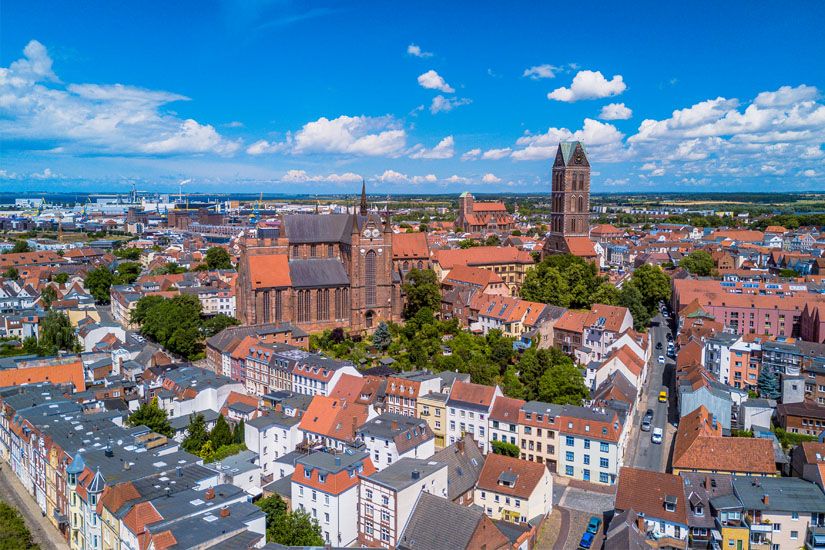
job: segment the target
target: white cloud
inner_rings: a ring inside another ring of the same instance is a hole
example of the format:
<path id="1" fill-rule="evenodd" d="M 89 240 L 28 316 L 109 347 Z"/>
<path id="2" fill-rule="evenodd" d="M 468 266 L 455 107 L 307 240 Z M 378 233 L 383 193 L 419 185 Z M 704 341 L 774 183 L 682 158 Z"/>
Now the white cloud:
<path id="1" fill-rule="evenodd" d="M 566 128 L 557 128 L 551 127 L 545 134 L 532 135 L 528 134 L 518 139 L 515 145 L 523 147 L 512 152 L 511 157 L 515 160 L 546 160 L 554 157 L 560 141 L 575 140 L 583 141 L 589 149 L 591 154 L 599 149 L 606 150 L 620 148 L 624 135 L 611 124 L 585 118 L 583 129 L 573 132 Z"/>
<path id="2" fill-rule="evenodd" d="M 395 119 L 389 116 L 375 118 L 366 116 L 352 117 L 344 115 L 331 120 L 324 117 L 304 125 L 292 138 L 293 144 L 292 151 L 297 154 L 318 153 L 347 154 L 363 156 L 399 156 L 406 146 L 406 132 Z"/>
<path id="3" fill-rule="evenodd" d="M 605 120 L 625 120 L 632 117 L 632 110 L 626 107 L 624 103 L 612 103 L 603 107 L 599 116 L 600 119 Z"/>
<path id="4" fill-rule="evenodd" d="M 819 175 L 815 170 L 811 169 L 806 169 L 808 170 L 805 170 L 800 173 L 802 176 L 809 177 L 815 177 Z"/>
<path id="5" fill-rule="evenodd" d="M 482 177 L 482 181 L 485 183 L 498 183 L 502 180 L 501 179 L 491 173 L 487 173 Z"/>
<path id="6" fill-rule="evenodd" d="M 473 160 L 477 159 L 481 155 L 482 151 L 480 148 L 474 148 L 462 154 L 461 159 L 462 161 Z"/>
<path id="7" fill-rule="evenodd" d="M 492 160 L 498 160 L 509 156 L 511 152 L 511 148 L 507 147 L 506 148 L 496 149 L 491 149 L 485 152 L 482 156 L 483 159 Z"/>
<path id="8" fill-rule="evenodd" d="M 445 80 L 434 70 L 430 70 L 418 76 L 418 83 L 423 87 L 429 89 L 436 89 L 446 93 L 453 93 L 455 90 L 447 84 Z"/>
<path id="9" fill-rule="evenodd" d="M 761 167 L 760 171 L 765 174 L 774 175 L 785 175 L 787 169 L 778 167 L 771 165 L 766 164 Z"/>
<path id="10" fill-rule="evenodd" d="M 562 68 L 553 66 L 548 64 L 542 64 L 525 69 L 522 77 L 529 77 L 535 80 L 547 78 L 554 78 L 556 70 L 561 72 Z"/>
<path id="11" fill-rule="evenodd" d="M 570 88 L 561 87 L 553 91 L 548 94 L 548 99 L 566 102 L 574 102 L 579 100 L 609 97 L 621 94 L 626 88 L 622 75 L 615 75 L 609 82 L 599 71 L 595 71 L 584 70 L 577 73 L 572 82 Z"/>
<path id="12" fill-rule="evenodd" d="M 446 159 L 451 158 L 455 155 L 454 148 L 454 139 L 452 135 L 450 135 L 441 140 L 434 148 L 428 149 L 421 147 L 417 148 L 410 156 L 410 158 L 419 159 Z"/>
<path id="13" fill-rule="evenodd" d="M 374 178 L 379 181 L 386 183 L 409 183 L 413 184 L 428 183 L 437 183 L 437 177 L 433 174 L 428 174 L 424 176 L 409 176 L 390 169 L 385 171 L 384 173 Z"/>
<path id="14" fill-rule="evenodd" d="M 233 121 L 226 124 L 225 125 L 226 127 L 233 128 L 240 128 L 245 126 L 242 122 L 238 121 Z"/>
<path id="15" fill-rule="evenodd" d="M 12 63 L 7 70 L 0 67 L 0 132 L 7 139 L 35 142 L 39 148 L 46 142 L 50 151 L 60 148 L 65 152 L 92 155 L 168 155 L 202 153 L 231 155 L 241 148 L 240 142 L 228 140 L 219 134 L 213 126 L 182 118 L 163 110 L 167 103 L 189 100 L 185 96 L 163 91 L 149 90 L 125 85 L 71 84 L 63 86 L 52 70 L 52 61 L 43 45 L 31 40 L 24 50 L 25 57 Z M 53 84 L 45 86 L 46 80 Z"/>
<path id="16" fill-rule="evenodd" d="M 433 54 L 429 52 L 422 51 L 418 45 L 411 43 L 407 49 L 407 54 L 417 57 L 422 58 L 428 58 L 433 56 Z"/>
<path id="17" fill-rule="evenodd" d="M 471 182 L 473 181 L 468 178 L 462 177 L 457 175 L 453 175 L 448 178 L 447 178 L 443 180 L 449 183 L 455 183 L 468 184 L 473 183 Z"/>
<path id="18" fill-rule="evenodd" d="M 281 181 L 297 183 L 312 182 L 325 182 L 340 183 L 357 181 L 361 181 L 362 177 L 360 175 L 352 173 L 336 174 L 331 174 L 324 176 L 320 175 L 310 176 L 303 170 L 290 170 L 281 177 Z"/>
<path id="19" fill-rule="evenodd" d="M 757 95 L 753 103 L 760 107 L 775 107 L 790 106 L 796 103 L 804 101 L 811 101 L 817 98 L 818 92 L 817 87 L 801 85 L 795 88 L 788 86 L 782 86 L 777 91 L 771 92 L 763 92 Z"/>
<path id="20" fill-rule="evenodd" d="M 647 171 L 656 169 L 656 165 L 651 162 L 649 162 L 642 165 L 641 170 Z"/>
<path id="21" fill-rule="evenodd" d="M 467 98 L 446 98 L 440 94 L 433 98 L 430 108 L 430 112 L 433 114 L 440 112 L 447 112 L 458 106 L 471 103 L 471 100 Z"/>
<path id="22" fill-rule="evenodd" d="M 663 176 L 665 173 L 665 169 L 660 167 L 661 168 L 657 168 L 652 171 L 651 170 L 650 176 L 653 177 Z"/>

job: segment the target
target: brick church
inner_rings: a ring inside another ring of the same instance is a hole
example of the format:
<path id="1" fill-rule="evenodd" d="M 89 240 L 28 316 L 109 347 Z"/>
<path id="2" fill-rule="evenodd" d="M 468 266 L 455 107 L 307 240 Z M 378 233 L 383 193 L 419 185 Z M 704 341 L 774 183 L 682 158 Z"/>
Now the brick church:
<path id="1" fill-rule="evenodd" d="M 413 240 L 406 236 L 401 237 L 409 258 L 405 263 L 398 260 L 399 270 L 394 269 L 393 242 L 401 236 L 392 233 L 389 213 L 383 219 L 378 213 L 368 212 L 365 192 L 363 188 L 359 213 L 321 215 L 315 214 L 292 214 L 283 216 L 278 229 L 259 228 L 254 237 L 242 239 L 237 281 L 237 315 L 243 324 L 291 322 L 309 333 L 339 327 L 355 331 L 372 331 L 381 320 L 401 321 L 402 308 L 401 284 L 404 273 L 400 266 L 409 264 L 414 257 L 413 266 L 430 267 L 425 238 L 422 251 L 410 251 Z"/>
<path id="2" fill-rule="evenodd" d="M 571 254 L 582 257 L 589 261 L 597 261 L 598 257 L 589 238 L 590 226 L 590 166 L 584 143 L 576 142 L 561 142 L 558 147 L 552 171 L 551 217 L 549 234 L 542 251 L 542 258 L 552 254 Z"/>
<path id="3" fill-rule="evenodd" d="M 477 232 L 497 230 L 508 231 L 515 229 L 514 219 L 507 211 L 504 203 L 498 202 L 475 202 L 473 195 L 466 191 L 459 196 L 459 210 L 456 222 L 456 227 L 463 232 Z"/>

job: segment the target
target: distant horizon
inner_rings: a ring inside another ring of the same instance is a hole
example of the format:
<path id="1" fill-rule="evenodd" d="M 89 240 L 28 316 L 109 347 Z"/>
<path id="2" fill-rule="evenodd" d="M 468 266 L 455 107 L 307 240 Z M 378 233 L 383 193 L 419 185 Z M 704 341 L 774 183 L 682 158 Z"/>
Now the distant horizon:
<path id="1" fill-rule="evenodd" d="M 4 3 L 0 53 L 0 188 L 24 192 L 129 190 L 133 184 L 152 193 L 193 186 L 205 192 L 339 193 L 366 180 L 371 193 L 438 195 L 461 192 L 545 193 L 558 141 L 582 140 L 591 162 L 592 193 L 686 191 L 766 192 L 825 188 L 825 52 L 821 37 L 825 22 L 825 2 L 802 0 L 780 10 L 770 3 L 700 1 L 689 6 L 645 0 L 574 10 L 563 4 L 353 3 L 331 0 L 313 6 L 277 0 L 125 4 L 88 0 L 80 11 L 74 4 L 43 0 L 11 0 Z"/>

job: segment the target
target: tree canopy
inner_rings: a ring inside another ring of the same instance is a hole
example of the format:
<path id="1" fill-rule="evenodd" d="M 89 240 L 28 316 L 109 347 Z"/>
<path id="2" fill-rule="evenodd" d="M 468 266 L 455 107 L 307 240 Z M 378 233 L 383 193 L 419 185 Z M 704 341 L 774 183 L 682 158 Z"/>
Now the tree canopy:
<path id="1" fill-rule="evenodd" d="M 213 247 L 208 249 L 205 258 L 205 263 L 210 270 L 225 270 L 233 268 L 231 258 L 227 250 L 221 247 Z"/>
<path id="2" fill-rule="evenodd" d="M 714 268 L 714 261 L 710 254 L 704 250 L 694 250 L 679 261 L 679 265 L 687 270 L 691 273 L 700 276 L 710 276 Z"/>
<path id="3" fill-rule="evenodd" d="M 74 350 L 76 339 L 74 329 L 71 324 L 70 320 L 65 314 L 52 310 L 50 310 L 43 319 L 40 324 L 40 345 L 46 349 L 51 350 L 55 353 L 59 350 L 66 350 L 70 351 Z"/>
<path id="4" fill-rule="evenodd" d="M 171 425 L 169 424 L 167 412 L 159 407 L 157 396 L 149 402 L 141 404 L 139 408 L 130 416 L 127 421 L 128 425 L 133 427 L 142 425 L 157 433 L 170 438 L 174 435 Z"/>
<path id="5" fill-rule="evenodd" d="M 318 522 L 303 511 L 298 510 L 292 511 L 288 510 L 286 504 L 279 495 L 275 494 L 269 497 L 260 499 L 256 503 L 266 514 L 266 541 L 281 544 L 285 546 L 323 546 L 325 541 Z"/>
<path id="6" fill-rule="evenodd" d="M 432 311 L 436 311 L 440 310 L 441 298 L 438 278 L 435 272 L 429 269 L 421 269 L 413 268 L 407 273 L 402 289 L 406 296 L 406 306 L 405 315 L 408 319 L 413 317 L 423 308 L 428 308 Z"/>
<path id="7" fill-rule="evenodd" d="M 39 550 L 40 547 L 34 543 L 32 536 L 20 512 L 5 502 L 0 501 L 0 550 Z"/>
<path id="8" fill-rule="evenodd" d="M 196 296 L 189 294 L 181 294 L 168 299 L 158 296 L 145 296 L 139 299 L 131 316 L 132 323 L 141 324 L 141 332 L 155 341 L 168 350 L 180 356 L 189 358 L 197 354 L 203 336 L 202 332 L 201 305 L 199 300 Z"/>
<path id="9" fill-rule="evenodd" d="M 110 300 L 110 288 L 115 282 L 115 277 L 111 270 L 105 266 L 101 266 L 90 271 L 84 280 L 84 285 L 86 289 L 94 298 L 97 303 L 108 303 Z"/>
<path id="10" fill-rule="evenodd" d="M 209 434 L 206 425 L 205 419 L 203 413 L 190 414 L 190 422 L 187 429 L 187 433 L 181 444 L 181 446 L 184 450 L 193 454 L 198 454 L 203 446 L 209 438 Z"/>
<path id="11" fill-rule="evenodd" d="M 579 257 L 567 254 L 549 255 L 532 269 L 527 271 L 521 291 L 521 297 L 531 301 L 545 303 L 561 307 L 580 308 L 589 308 L 592 304 L 592 297 L 605 282 L 604 278 L 599 276 L 597 266 Z"/>

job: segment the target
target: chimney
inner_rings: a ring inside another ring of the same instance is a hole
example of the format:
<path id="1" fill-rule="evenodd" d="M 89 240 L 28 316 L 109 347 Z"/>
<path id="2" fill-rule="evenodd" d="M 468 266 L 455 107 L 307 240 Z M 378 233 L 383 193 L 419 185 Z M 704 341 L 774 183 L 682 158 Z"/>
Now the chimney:
<path id="1" fill-rule="evenodd" d="M 125 461 L 124 464 L 124 470 L 130 470 L 131 468 L 131 462 L 127 461 Z"/>
<path id="2" fill-rule="evenodd" d="M 397 420 L 393 420 L 391 423 L 391 428 L 393 431 L 397 431 L 398 429 L 398 424 Z"/>
<path id="3" fill-rule="evenodd" d="M 768 506 L 769 504 L 769 494 L 765 493 L 764 495 L 763 493 L 763 501 L 764 505 Z"/>
<path id="4" fill-rule="evenodd" d="M 412 481 L 413 480 L 417 480 L 420 478 L 420 474 L 419 470 L 415 469 L 414 469 L 411 474 Z"/>
<path id="5" fill-rule="evenodd" d="M 464 454 L 465 448 L 465 443 L 463 439 L 459 439 L 461 440 L 456 441 L 456 449 L 459 453 Z"/>
<path id="6" fill-rule="evenodd" d="M 230 513 L 228 506 L 223 506 L 220 510 L 220 517 L 225 518 L 225 517 L 229 517 Z"/>
<path id="7" fill-rule="evenodd" d="M 181 478 L 182 476 L 182 468 L 179 466 L 177 466 L 176 469 L 176 476 L 177 478 Z"/>
<path id="8" fill-rule="evenodd" d="M 638 529 L 642 534 L 646 534 L 645 518 L 641 515 L 637 515 L 636 521 L 636 525 Z"/>
<path id="9" fill-rule="evenodd" d="M 711 483 L 710 478 L 711 477 L 707 476 L 705 478 L 705 488 L 706 490 L 710 490 L 711 488 Z"/>
<path id="10" fill-rule="evenodd" d="M 337 466 L 341 466 L 341 456 L 339 455 L 335 455 L 334 460 L 335 465 Z"/>
<path id="11" fill-rule="evenodd" d="M 210 500 L 214 499 L 215 494 L 214 492 L 214 488 L 210 488 L 206 490 L 205 494 L 205 498 L 206 500 Z"/>

